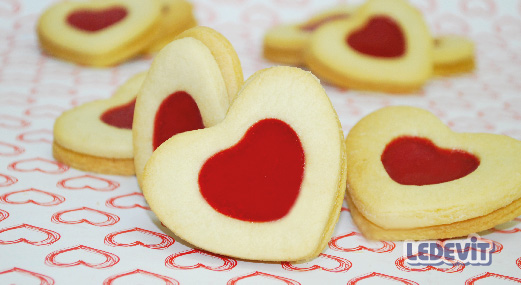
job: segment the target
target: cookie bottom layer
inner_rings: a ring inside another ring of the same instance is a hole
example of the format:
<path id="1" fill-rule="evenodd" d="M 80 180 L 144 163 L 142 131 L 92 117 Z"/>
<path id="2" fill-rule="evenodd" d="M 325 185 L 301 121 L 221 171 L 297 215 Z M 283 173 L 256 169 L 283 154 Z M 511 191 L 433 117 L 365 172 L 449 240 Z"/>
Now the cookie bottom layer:
<path id="1" fill-rule="evenodd" d="M 319 78 L 324 80 L 334 85 L 342 88 L 362 90 L 386 92 L 389 93 L 409 93 L 417 91 L 422 87 L 424 82 L 413 83 L 400 85 L 386 82 L 376 82 L 378 81 L 369 82 L 349 77 L 344 76 L 333 70 L 322 62 L 311 53 L 305 53 L 305 61 L 311 72 Z"/>
<path id="2" fill-rule="evenodd" d="M 172 28 L 171 32 L 158 38 L 153 42 L 142 52 L 145 54 L 153 54 L 158 52 L 165 46 L 172 41 L 181 33 L 193 27 L 197 26 L 197 22 L 192 16 L 191 19 L 182 24 L 177 27 Z"/>
<path id="3" fill-rule="evenodd" d="M 467 236 L 469 234 L 487 230 L 495 226 L 513 219 L 521 214 L 521 199 L 517 199 L 510 204 L 502 208 L 496 210 L 486 215 L 454 223 L 435 226 L 409 229 L 385 229 L 373 223 L 365 218 L 358 210 L 350 198 L 348 193 L 346 199 L 354 222 L 365 237 L 374 240 L 415 240 L 438 239 L 442 239 Z"/>
<path id="4" fill-rule="evenodd" d="M 103 67 L 112 66 L 129 59 L 137 55 L 155 39 L 157 32 L 155 30 L 157 26 L 154 26 L 143 34 L 131 41 L 104 53 L 96 54 L 92 54 L 87 51 L 75 51 L 65 47 L 55 44 L 52 40 L 47 38 L 38 26 L 37 32 L 40 45 L 45 52 L 55 57 L 82 65 L 98 67 Z"/>
<path id="5" fill-rule="evenodd" d="M 298 49 L 286 49 L 265 45 L 264 44 L 263 52 L 263 56 L 267 59 L 274 62 L 285 64 L 300 66 L 304 66 L 305 64 L 303 55 L 302 50 Z"/>
<path id="6" fill-rule="evenodd" d="M 93 156 L 76 152 L 65 148 L 55 142 L 53 144 L 53 155 L 56 160 L 72 167 L 80 170 L 104 174 L 119 175 L 126 175 L 130 176 L 135 174 L 134 162 L 133 158 L 127 159 L 119 159 Z"/>
<path id="7" fill-rule="evenodd" d="M 469 58 L 454 63 L 446 64 L 434 64 L 433 69 L 433 74 L 437 76 L 449 76 L 458 74 L 467 73 L 473 71 L 475 68 L 475 63 L 474 58 Z"/>

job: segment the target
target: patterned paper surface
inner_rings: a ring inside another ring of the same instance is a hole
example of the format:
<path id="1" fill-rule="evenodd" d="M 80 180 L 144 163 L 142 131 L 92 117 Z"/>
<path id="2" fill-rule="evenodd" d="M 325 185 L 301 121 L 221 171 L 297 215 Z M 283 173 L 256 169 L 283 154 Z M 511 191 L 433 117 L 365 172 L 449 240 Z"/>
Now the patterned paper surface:
<path id="1" fill-rule="evenodd" d="M 35 27 L 39 14 L 53 1 L 33 0 L 0 0 L 0 284 L 293 284 L 429 284 L 502 284 L 521 283 L 521 218 L 480 234 L 484 238 L 495 242 L 497 248 L 490 266 L 468 266 L 412 267 L 402 256 L 403 244 L 399 242 L 377 242 L 364 240 L 353 224 L 347 207 L 342 209 L 340 220 L 327 249 L 316 259 L 304 264 L 247 262 L 219 256 L 193 249 L 162 226 L 148 207 L 134 178 L 93 174 L 72 169 L 53 160 L 51 149 L 53 122 L 62 111 L 92 100 L 109 97 L 116 88 L 132 75 L 148 68 L 151 59 L 138 59 L 113 68 L 99 69 L 81 67 L 48 57 L 38 49 Z M 345 133 L 363 116 L 383 106 L 404 104 L 425 108 L 433 112 L 456 131 L 498 133 L 521 139 L 521 1 L 491 0 L 413 0 L 414 4 L 422 11 L 433 33 L 437 35 L 452 33 L 466 35 L 474 40 L 477 46 L 477 71 L 472 75 L 430 80 L 420 93 L 403 96 L 340 90 L 331 86 L 324 86 L 340 117 Z M 262 59 L 262 37 L 267 28 L 280 23 L 302 20 L 320 10 L 347 1 L 275 0 L 266 1 L 226 0 L 194 0 L 196 14 L 200 23 L 214 28 L 224 34 L 234 45 L 241 59 L 246 78 L 257 70 L 274 65 Z"/>

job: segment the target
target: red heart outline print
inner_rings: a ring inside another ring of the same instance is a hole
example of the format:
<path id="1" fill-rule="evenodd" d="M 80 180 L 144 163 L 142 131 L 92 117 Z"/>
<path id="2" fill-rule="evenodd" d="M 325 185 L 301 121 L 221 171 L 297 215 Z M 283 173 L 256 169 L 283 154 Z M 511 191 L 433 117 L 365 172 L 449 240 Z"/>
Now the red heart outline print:
<path id="1" fill-rule="evenodd" d="M 120 184 L 117 182 L 103 178 L 88 174 L 80 176 L 67 178 L 59 181 L 57 184 L 57 186 L 64 189 L 73 190 L 77 190 L 88 189 L 96 191 L 100 191 L 105 192 L 112 191 L 120 187 Z M 80 186 L 73 186 L 76 181 L 76 184 L 78 180 L 81 181 Z M 104 186 L 96 186 L 100 182 L 106 185 Z"/>
<path id="2" fill-rule="evenodd" d="M 51 219 L 52 222 L 60 224 L 75 224 L 86 223 L 91 225 L 100 227 L 109 226 L 113 225 L 119 222 L 120 218 L 117 215 L 87 207 L 83 207 L 74 209 L 61 211 L 54 214 Z M 76 220 L 63 220 L 62 215 L 69 213 L 76 212 L 85 211 L 90 212 L 104 216 L 107 220 L 100 222 L 93 222 L 87 219 L 83 218 Z"/>
<path id="3" fill-rule="evenodd" d="M 17 267 L 12 267 L 14 268 L 4 271 L 0 272 L 0 275 L 2 275 L 15 272 L 21 274 L 26 275 L 37 278 L 40 282 L 40 285 L 54 285 L 55 283 L 54 279 L 48 276 L 34 272 L 22 269 Z"/>
<path id="4" fill-rule="evenodd" d="M 118 263 L 121 259 L 116 255 L 108 252 L 93 248 L 82 245 L 77 245 L 77 246 L 66 248 L 61 250 L 55 251 L 47 255 L 45 259 L 45 264 L 50 266 L 65 267 L 71 267 L 75 266 L 82 265 L 92 268 L 98 269 L 111 267 Z M 96 264 L 87 262 L 81 259 L 74 262 L 68 263 L 63 263 L 56 260 L 59 255 L 69 252 L 73 252 L 74 251 L 83 251 L 90 254 L 99 255 L 105 257 L 105 261 Z"/>
<path id="5" fill-rule="evenodd" d="M 108 199 L 105 204 L 109 207 L 121 209 L 141 208 L 147 210 L 151 210 L 146 203 L 143 194 L 138 192 L 134 192 L 134 193 L 127 194 L 113 197 Z M 116 201 L 122 199 L 124 199 L 128 197 L 132 197 L 133 196 L 137 196 L 142 198 L 144 205 L 139 204 L 135 203 L 131 205 L 118 205 Z"/>
<path id="6" fill-rule="evenodd" d="M 34 130 L 21 133 L 16 137 L 17 140 L 22 142 L 31 143 L 52 143 L 53 138 L 53 134 L 52 131 L 44 129 L 40 129 L 42 130 Z"/>
<path id="7" fill-rule="evenodd" d="M 0 127 L 10 129 L 18 129 L 28 127 L 31 123 L 21 118 L 11 116 L 7 115 L 0 115 Z"/>
<path id="8" fill-rule="evenodd" d="M 447 13 L 441 15 L 435 19 L 433 24 L 434 26 L 434 31 L 436 31 L 436 34 L 457 34 L 466 35 L 470 33 L 470 27 L 466 20 L 463 17 L 452 14 Z"/>
<path id="9" fill-rule="evenodd" d="M 46 237 L 43 239 L 35 241 L 31 241 L 26 237 L 20 237 L 14 240 L 0 240 L 0 245 L 4 245 L 21 243 L 25 243 L 36 246 L 43 246 L 52 244 L 59 240 L 61 236 L 56 232 L 47 229 L 41 228 L 26 224 L 21 224 L 21 225 L 5 228 L 0 230 L 0 234 L 10 231 L 16 231 L 20 229 L 25 229 L 44 234 Z"/>
<path id="10" fill-rule="evenodd" d="M 41 172 L 47 174 L 61 174 L 69 170 L 70 167 L 64 164 L 58 162 L 45 159 L 39 157 L 35 157 L 37 158 L 26 159 L 14 162 L 8 165 L 8 169 L 11 170 L 21 172 Z M 25 166 L 27 163 L 29 166 Z"/>
<path id="11" fill-rule="evenodd" d="M 497 8 L 494 1 L 488 0 L 461 0 L 460 3 L 460 7 L 465 16 L 482 17 L 492 17 L 497 12 Z"/>
<path id="12" fill-rule="evenodd" d="M 24 115 L 35 118 L 56 118 L 62 114 L 65 110 L 64 108 L 59 106 L 53 105 L 42 105 L 38 106 L 33 106 L 29 108 L 24 111 Z"/>
<path id="13" fill-rule="evenodd" d="M 112 246 L 131 247 L 136 246 L 140 246 L 152 249 L 165 249 L 169 247 L 175 243 L 175 240 L 171 237 L 167 235 L 151 231 L 146 230 L 141 228 L 136 227 L 131 229 L 119 231 L 114 232 L 107 235 L 104 240 L 106 245 Z M 160 243 L 152 244 L 147 244 L 143 242 L 138 240 L 128 244 L 116 242 L 115 239 L 118 236 L 128 234 L 133 232 L 138 232 L 147 235 L 156 237 L 162 240 Z"/>
<path id="14" fill-rule="evenodd" d="M 9 92 L 8 94 L 4 93 L 3 94 L 3 95 L 7 95 L 7 98 L 1 98 L 0 101 L 0 105 L 3 106 L 20 106 L 24 107 L 28 105 L 30 105 L 36 102 L 34 98 L 26 96 L 25 94 L 17 92 Z"/>
<path id="15" fill-rule="evenodd" d="M 3 174 L 0 173 L 0 177 L 2 177 L 4 181 L 2 182 L 0 182 L 0 187 L 6 187 L 14 184 L 18 182 L 18 179 L 16 177 L 10 176 Z"/>
<path id="16" fill-rule="evenodd" d="M 521 279 L 519 278 L 508 276 L 503 275 L 495 273 L 487 272 L 483 273 L 470 278 L 465 281 L 465 285 L 472 285 L 476 283 L 476 281 L 483 280 L 481 279 L 493 278 L 503 280 L 514 281 L 518 283 L 521 283 Z"/>
<path id="17" fill-rule="evenodd" d="M 227 271 L 233 269 L 237 265 L 237 261 L 235 259 L 229 258 L 222 256 L 213 254 L 202 250 L 193 249 L 186 251 L 181 252 L 168 256 L 165 260 L 165 266 L 169 268 L 178 269 L 193 269 L 202 268 L 213 271 Z M 198 263 L 194 265 L 185 266 L 176 264 L 175 259 L 179 258 L 183 256 L 191 255 L 193 254 L 199 254 L 217 259 L 223 261 L 223 265 L 216 267 L 209 266 L 204 264 Z"/>
<path id="18" fill-rule="evenodd" d="M 0 154 L 0 156 L 16 156 L 21 154 L 25 152 L 25 149 L 22 147 L 15 145 L 3 142 L 0 142 L 0 147 L 9 149 L 11 151 L 7 152 L 1 151 Z"/>
<path id="19" fill-rule="evenodd" d="M 290 271 L 296 271 L 301 272 L 317 270 L 319 269 L 324 271 L 331 272 L 346 272 L 352 267 L 352 263 L 348 260 L 343 258 L 331 255 L 320 253 L 317 259 L 324 258 L 333 260 L 337 262 L 339 265 L 333 268 L 329 268 L 315 264 L 311 266 L 307 267 L 300 267 L 296 266 L 289 262 L 282 262 L 281 264 L 283 269 Z"/>
<path id="20" fill-rule="evenodd" d="M 21 11 L 21 4 L 19 1 L 13 0 L 6 0 L 8 1 L 3 1 L 4 3 L 7 2 L 9 5 L 9 7 L 5 7 L 5 6 L 1 9 L 0 10 L 0 15 L 4 17 L 11 16 L 13 16 L 17 14 Z"/>
<path id="21" fill-rule="evenodd" d="M 379 278 L 387 280 L 397 281 L 407 285 L 418 285 L 420 284 L 414 281 L 402 278 L 388 275 L 380 273 L 374 272 L 372 272 L 350 279 L 346 285 L 354 285 L 361 281 L 362 281 L 373 278 Z"/>
<path id="22" fill-rule="evenodd" d="M 139 269 L 137 269 L 132 271 L 112 276 L 104 280 L 103 285 L 109 285 L 113 284 L 113 282 L 121 278 L 126 277 L 131 275 L 135 275 L 139 274 L 153 277 L 160 280 L 164 281 L 164 285 L 179 285 L 179 283 L 177 280 L 167 276 L 161 275 L 143 270 Z"/>
<path id="23" fill-rule="evenodd" d="M 258 276 L 264 277 L 270 279 L 278 280 L 283 282 L 288 285 L 302 285 L 298 281 L 288 278 L 280 276 L 270 274 L 258 271 L 255 271 L 255 272 L 248 274 L 235 277 L 231 279 L 227 282 L 227 285 L 234 285 L 238 283 L 239 281 L 250 278 Z"/>
<path id="24" fill-rule="evenodd" d="M 58 205 L 64 202 L 66 198 L 60 195 L 33 188 L 28 189 L 16 191 L 6 193 L 0 196 L 0 202 L 11 204 L 26 204 L 30 203 L 35 204 L 41 206 L 53 206 Z M 13 201 L 8 198 L 17 194 L 24 193 L 30 193 L 32 192 L 39 196 L 37 196 L 20 201 Z M 41 200 L 42 194 L 52 198 L 52 201 L 39 201 L 40 198 Z"/>
<path id="25" fill-rule="evenodd" d="M 9 213 L 8 212 L 1 209 L 0 210 L 0 222 L 8 218 L 9 217 Z"/>
<path id="26" fill-rule="evenodd" d="M 507 230 L 500 230 L 495 227 L 491 229 L 496 233 L 509 234 L 513 234 L 519 232 L 521 232 L 521 228 L 515 227 L 511 229 Z M 514 218 L 513 221 L 517 221 L 521 222 L 521 218 L 517 217 L 519 218 Z"/>
<path id="27" fill-rule="evenodd" d="M 446 240 L 437 240 L 436 243 L 438 246 L 444 248 L 445 251 L 451 251 L 455 253 L 457 252 L 459 253 L 468 252 L 472 250 L 475 251 L 479 252 L 483 252 L 481 249 L 473 248 L 469 246 L 465 246 L 465 248 L 458 250 L 455 248 L 450 248 L 448 249 L 445 247 L 446 243 L 449 243 L 455 240 L 448 239 Z M 490 245 L 489 248 L 494 248 L 494 250 L 490 252 L 495 254 L 499 253 L 503 250 L 504 246 L 500 243 L 499 242 L 484 238 L 481 237 L 476 235 L 471 236 L 476 238 L 478 243 L 487 243 Z"/>
<path id="28" fill-rule="evenodd" d="M 455 260 L 447 259 L 443 257 L 439 257 L 439 259 L 452 264 L 452 266 L 448 268 L 438 268 L 434 266 L 429 265 L 422 267 L 417 266 L 415 267 L 410 267 L 406 265 L 406 261 L 411 257 L 416 257 L 420 255 L 420 253 L 416 253 L 411 256 L 406 256 L 408 257 L 403 256 L 399 257 L 395 262 L 396 267 L 400 270 L 408 272 L 418 272 L 435 271 L 447 273 L 455 273 L 460 272 L 464 270 L 465 266 L 462 262 Z M 430 256 L 432 255 L 425 253 L 421 253 L 425 256 Z"/>
<path id="29" fill-rule="evenodd" d="M 56 83 L 49 83 L 45 84 L 40 84 L 35 86 L 30 90 L 31 94 L 39 95 L 40 96 L 44 95 L 49 97 L 62 98 L 69 98 L 77 94 L 77 90 L 73 87 L 66 84 Z"/>
<path id="30" fill-rule="evenodd" d="M 521 270 L 521 257 L 520 257 L 516 260 L 516 264 Z"/>
<path id="31" fill-rule="evenodd" d="M 329 248 L 336 251 L 349 252 L 364 251 L 368 251 L 378 253 L 392 252 L 395 249 L 396 245 L 394 242 L 388 241 L 380 241 L 382 244 L 382 246 L 378 248 L 371 248 L 361 245 L 355 247 L 349 248 L 342 247 L 338 245 L 339 241 L 345 238 L 356 237 L 354 236 L 364 237 L 359 233 L 354 231 L 347 234 L 336 236 L 331 239 L 328 244 Z"/>

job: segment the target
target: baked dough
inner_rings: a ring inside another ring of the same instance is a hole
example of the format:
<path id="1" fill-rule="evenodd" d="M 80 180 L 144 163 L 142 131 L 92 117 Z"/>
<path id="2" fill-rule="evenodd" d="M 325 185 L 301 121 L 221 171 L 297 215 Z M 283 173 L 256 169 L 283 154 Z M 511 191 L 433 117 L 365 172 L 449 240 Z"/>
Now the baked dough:
<path id="1" fill-rule="evenodd" d="M 142 180 L 141 175 L 145 165 L 155 148 L 155 140 L 164 133 L 173 131 L 173 128 L 166 130 L 154 130 L 158 124 L 159 110 L 165 100 L 172 97 L 177 92 L 186 92 L 181 95 L 192 101 L 191 108 L 195 108 L 191 115 L 200 117 L 203 123 L 191 122 L 182 131 L 188 131 L 197 128 L 213 126 L 223 120 L 227 112 L 232 99 L 241 85 L 243 76 L 239 60 L 231 44 L 220 34 L 212 29 L 204 27 L 196 27 L 186 31 L 159 52 L 153 62 L 137 98 L 134 118 L 133 137 L 136 175 L 140 184 Z M 168 112 L 169 107 L 173 111 L 176 107 L 174 103 L 162 112 Z M 186 117 L 176 118 L 180 122 L 185 121 Z M 175 112 L 183 112 L 183 110 L 176 110 Z"/>
<path id="2" fill-rule="evenodd" d="M 269 261 L 303 261 L 316 257 L 327 245 L 339 216 L 345 190 L 345 150 L 341 126 L 335 111 L 319 81 L 310 73 L 293 67 L 275 67 L 259 71 L 247 80 L 223 122 L 212 127 L 180 134 L 169 139 L 155 151 L 146 166 L 143 176 L 142 191 L 148 203 L 161 222 L 181 238 L 197 247 L 216 253 L 243 259 Z M 262 214 L 270 215 L 280 210 L 278 202 L 294 187 L 284 187 L 276 194 L 269 195 L 270 187 L 257 188 L 259 184 L 274 182 L 276 188 L 296 177 L 301 179 L 294 202 L 287 205 L 287 212 L 265 219 L 256 217 Z M 295 160 L 287 159 L 285 154 L 293 151 L 299 142 L 303 155 L 295 159 L 305 161 L 301 174 L 294 176 L 293 167 L 285 168 L 284 163 L 292 164 Z M 282 135 L 270 135 L 273 130 L 262 132 L 257 126 L 271 123 L 285 128 Z M 245 200 L 222 207 L 214 205 L 215 199 L 226 203 L 245 191 Z M 288 148 L 265 144 L 265 140 L 282 140 L 287 137 L 293 147 Z M 216 178 L 225 184 L 214 189 L 216 196 L 207 195 L 206 188 L 215 185 L 209 177 Z M 268 166 L 259 172 L 253 170 L 258 164 Z M 265 134 L 252 138 L 252 134 Z M 272 155 L 273 151 L 284 156 Z M 238 163 L 226 163 L 229 159 Z M 238 172 L 248 174 L 236 176 Z M 215 161 L 225 162 L 222 166 Z M 234 175 L 238 180 L 228 178 Z M 231 193 L 232 188 L 238 191 Z"/>
<path id="3" fill-rule="evenodd" d="M 111 98 L 89 102 L 65 112 L 55 121 L 54 128 L 53 156 L 56 160 L 81 170 L 107 174 L 126 175 L 131 175 L 135 173 L 134 167 L 132 143 L 132 132 L 130 128 L 123 128 L 107 124 L 100 118 L 109 110 L 130 104 L 134 101 L 146 75 L 145 71 L 132 77 L 116 91 Z M 132 122 L 132 113 L 128 112 L 125 114 L 131 118 L 122 118 Z"/>
<path id="4" fill-rule="evenodd" d="M 434 39 L 433 60 L 434 69 L 433 71 L 435 75 L 446 76 L 470 72 L 474 70 L 475 66 L 474 43 L 469 39 L 461 36 L 451 35 L 447 35 L 445 36 L 441 36 Z"/>
<path id="5" fill-rule="evenodd" d="M 158 0 L 108 0 L 104 1 L 88 1 L 84 2 L 70 1 L 65 1 L 57 3 L 46 10 L 39 19 L 37 27 L 38 38 L 42 49 L 52 56 L 83 65 L 92 66 L 109 66 L 117 64 L 138 54 L 149 45 L 155 39 L 161 23 L 161 6 Z M 105 25 L 94 25 L 93 22 L 105 22 Z M 93 18 L 104 20 L 93 21 Z"/>
<path id="6" fill-rule="evenodd" d="M 420 12 L 404 0 L 369 0 L 357 9 L 356 13 L 348 19 L 335 21 L 322 26 L 314 32 L 304 56 L 307 65 L 314 74 L 328 82 L 340 87 L 346 88 L 379 91 L 394 93 L 404 93 L 416 91 L 429 79 L 432 73 L 432 41 L 430 33 Z"/>
<path id="7" fill-rule="evenodd" d="M 197 26 L 197 21 L 193 14 L 193 8 L 192 4 L 184 0 L 160 0 L 162 6 L 161 11 L 162 14 L 160 27 L 158 28 L 158 32 L 155 38 L 145 50 L 144 53 L 156 53 L 183 31 L 191 28 Z"/>
<path id="8" fill-rule="evenodd" d="M 488 229 L 513 218 L 521 214 L 521 209 L 518 205 L 521 198 L 521 142 L 505 136 L 488 134 L 454 133 L 430 112 L 417 108 L 400 106 L 383 108 L 365 117 L 352 128 L 346 139 L 348 173 L 347 184 L 348 199 L 355 223 L 367 237 L 375 239 L 400 239 L 450 238 Z M 467 174 L 449 181 L 432 184 L 404 184 L 391 177 L 382 157 L 390 143 L 401 137 L 411 137 L 428 139 L 439 148 L 453 152 L 467 153 L 479 159 L 479 166 Z"/>
<path id="9" fill-rule="evenodd" d="M 340 5 L 322 12 L 314 16 L 305 22 L 299 23 L 285 24 L 274 27 L 267 31 L 264 40 L 264 45 L 263 49 L 264 57 L 272 61 L 285 64 L 296 65 L 304 65 L 304 50 L 307 46 L 312 33 L 321 26 L 329 22 L 347 18 L 355 12 L 357 6 L 347 5 Z"/>

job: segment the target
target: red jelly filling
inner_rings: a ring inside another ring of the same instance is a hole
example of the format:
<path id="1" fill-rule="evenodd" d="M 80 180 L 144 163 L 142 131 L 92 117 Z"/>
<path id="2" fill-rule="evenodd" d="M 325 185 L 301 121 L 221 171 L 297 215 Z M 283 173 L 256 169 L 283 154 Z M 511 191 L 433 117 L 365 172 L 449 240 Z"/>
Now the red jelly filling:
<path id="1" fill-rule="evenodd" d="M 204 128 L 204 126 L 200 111 L 194 99 L 187 93 L 183 91 L 177 91 L 165 98 L 159 107 L 156 113 L 155 120 L 153 138 L 153 148 L 154 150 L 171 137 L 179 133 Z"/>
<path id="2" fill-rule="evenodd" d="M 327 23 L 337 20 L 345 19 L 349 17 L 349 14 L 335 14 L 325 17 L 321 18 L 321 19 L 304 24 L 299 27 L 302 31 L 310 32 L 314 31 L 318 28 Z"/>
<path id="3" fill-rule="evenodd" d="M 386 16 L 376 16 L 371 18 L 366 25 L 362 28 L 349 34 L 346 39 L 347 44 L 357 51 L 370 56 L 388 58 L 399 57 L 405 54 L 406 46 L 406 41 L 403 33 L 400 27 L 393 19 Z"/>
<path id="4" fill-rule="evenodd" d="M 200 171 L 198 180 L 201 194 L 215 210 L 227 216 L 244 221 L 257 222 L 265 222 L 277 220 L 287 215 L 298 197 L 303 177 L 305 162 L 304 150 L 297 134 L 288 124 L 277 119 L 264 119 L 251 126 L 241 140 L 235 145 L 214 155 L 207 160 Z"/>
<path id="5" fill-rule="evenodd" d="M 480 162 L 476 156 L 470 153 L 460 150 L 440 148 L 428 139 L 419 137 L 407 136 L 403 136 L 395 139 L 388 144 L 381 156 L 381 160 L 385 169 L 391 178 L 398 183 L 405 185 L 422 185 L 437 184 L 447 182 L 461 178 L 473 172 L 479 166 Z"/>
<path id="6" fill-rule="evenodd" d="M 95 32 L 106 28 L 122 20 L 127 16 L 127 11 L 125 7 L 119 6 L 116 6 L 108 8 L 99 10 L 80 10 L 74 11 L 68 15 L 67 22 L 72 26 L 80 30 L 88 32 Z"/>
<path id="7" fill-rule="evenodd" d="M 128 129 L 132 129 L 134 111 L 135 107 L 136 99 L 135 99 L 130 102 L 124 105 L 118 106 L 110 109 L 106 111 L 101 115 L 100 119 L 105 123 L 112 126 L 119 128 Z"/>

